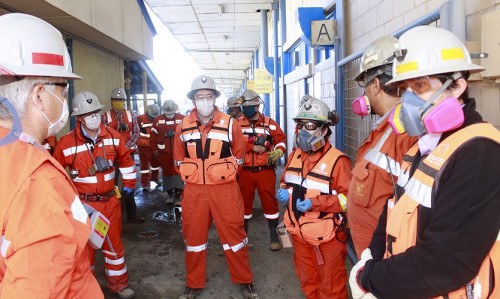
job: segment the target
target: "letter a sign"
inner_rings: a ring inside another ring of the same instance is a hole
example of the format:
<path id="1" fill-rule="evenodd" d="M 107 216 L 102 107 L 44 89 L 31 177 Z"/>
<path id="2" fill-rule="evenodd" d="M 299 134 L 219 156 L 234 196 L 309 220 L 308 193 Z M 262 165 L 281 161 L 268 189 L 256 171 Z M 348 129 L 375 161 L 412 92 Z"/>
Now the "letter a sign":
<path id="1" fill-rule="evenodd" d="M 336 35 L 336 20 L 330 19 L 329 20 L 311 21 L 311 43 L 313 46 L 332 45 L 334 44 L 334 38 Z"/>

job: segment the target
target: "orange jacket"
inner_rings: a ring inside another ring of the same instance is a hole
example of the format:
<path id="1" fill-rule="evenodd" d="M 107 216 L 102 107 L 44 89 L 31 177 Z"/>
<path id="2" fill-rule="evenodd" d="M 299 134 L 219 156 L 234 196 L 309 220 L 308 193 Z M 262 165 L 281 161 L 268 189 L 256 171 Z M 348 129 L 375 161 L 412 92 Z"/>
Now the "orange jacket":
<path id="1" fill-rule="evenodd" d="M 2 239 L 0 249 L 0 298 L 104 298 L 99 285 L 90 271 L 90 264 L 86 247 L 90 232 L 90 222 L 86 212 L 77 196 L 77 192 L 65 171 L 56 160 L 44 150 L 22 141 L 18 140 L 10 144 L 0 147 L 0 188 L 1 192 L 0 211 L 0 223 L 2 223 Z M 0 127 L 0 136 L 4 136 L 8 131 Z"/>
<path id="2" fill-rule="evenodd" d="M 139 128 L 136 117 L 134 112 L 123 109 L 118 112 L 113 109 L 103 114 L 103 120 L 104 124 L 112 128 L 121 134 L 122 138 L 126 144 L 129 149 L 135 145 L 139 137 Z M 118 117 L 118 113 L 122 114 Z"/>
<path id="3" fill-rule="evenodd" d="M 94 160 L 99 156 L 105 160 L 111 160 L 114 166 L 116 163 L 121 171 L 124 187 L 135 188 L 136 180 L 136 173 L 135 164 L 130 155 L 128 150 L 121 140 L 118 132 L 101 124 L 100 131 L 95 146 L 91 140 L 84 136 L 82 132 L 81 123 L 78 122 L 76 128 L 61 138 L 54 152 L 54 156 L 61 164 L 64 168 L 68 167 L 70 171 L 75 170 L 79 171 L 78 177 L 74 178 L 73 182 L 80 194 L 104 194 L 112 191 L 115 187 L 114 181 L 115 169 L 111 168 L 104 172 L 100 172 L 90 175 L 89 168 L 94 164 Z"/>
<path id="4" fill-rule="evenodd" d="M 177 127 L 174 145 L 174 159 L 177 171 L 181 174 L 181 178 L 189 183 L 202 184 L 212 184 L 225 183 L 236 180 L 236 176 L 237 172 L 243 163 L 245 148 L 242 132 L 238 122 L 217 108 L 213 117 L 206 126 L 198 119 L 196 107 L 194 108 L 189 115 L 183 119 L 181 125 Z M 211 148 L 206 148 L 207 143 Z"/>
<path id="5" fill-rule="evenodd" d="M 140 133 L 139 138 L 137 141 L 137 145 L 140 146 L 145 146 L 150 147 L 150 135 L 153 124 L 153 121 L 151 121 L 146 113 L 142 114 L 137 117 L 137 122 L 139 126 L 140 130 Z"/>
<path id="6" fill-rule="evenodd" d="M 303 152 L 300 148 L 296 149 L 290 154 L 287 165 L 283 173 L 281 180 L 281 188 L 285 188 L 289 189 L 290 197 L 290 201 L 284 216 L 286 226 L 289 231 L 296 234 L 300 232 L 305 241 L 314 245 L 319 245 L 314 243 L 322 240 L 314 240 L 304 237 L 303 224 L 299 229 L 298 224 L 304 222 L 299 219 L 304 217 L 313 218 L 323 218 L 328 217 L 332 219 L 334 215 L 345 211 L 346 203 L 346 196 L 350 180 L 350 161 L 343 153 L 334 148 L 328 141 L 321 150 L 310 155 Z M 305 199 L 310 198 L 312 201 L 312 209 L 304 214 L 296 209 L 296 203 L 297 198 Z M 331 229 L 330 233 L 335 233 L 334 229 L 333 222 L 339 224 L 335 221 L 329 221 Z M 323 232 L 317 231 L 318 234 L 328 235 L 327 231 L 323 229 Z M 307 233 L 313 234 L 316 232 L 308 232 Z"/>
<path id="7" fill-rule="evenodd" d="M 420 205 L 432 209 L 432 194 L 439 191 L 434 189 L 440 185 L 436 181 L 450 156 L 460 147 L 466 143 L 476 138 L 487 138 L 500 144 L 500 132 L 487 122 L 468 126 L 451 135 L 440 143 L 420 164 L 411 178 L 403 177 L 398 181 L 398 185 L 404 186 L 404 193 L 398 201 L 393 197 L 388 201 L 387 218 L 387 246 L 385 257 L 388 258 L 394 255 L 405 252 L 407 249 L 416 245 L 418 222 L 418 210 Z M 500 294 L 500 238 L 495 243 L 483 262 L 477 275 L 470 283 L 473 288 L 474 294 L 481 294 L 481 298 L 497 298 Z M 449 294 L 448 299 L 468 298 L 466 288 L 463 287 Z M 410 157 L 415 155 L 419 149 L 416 143 L 408 153 Z M 412 164 L 405 160 L 401 168 L 408 171 Z"/>
<path id="8" fill-rule="evenodd" d="M 150 138 L 150 143 L 153 151 L 157 151 L 164 152 L 170 155 L 173 155 L 173 148 L 175 133 L 177 127 L 181 122 L 184 117 L 182 114 L 176 113 L 174 118 L 168 119 L 163 113 L 154 119 L 151 131 Z"/>
<path id="9" fill-rule="evenodd" d="M 262 135 L 266 136 L 266 141 L 270 142 L 272 149 L 281 149 L 285 154 L 286 150 L 286 139 L 285 135 L 277 123 L 272 119 L 259 113 L 259 117 L 255 122 L 249 120 L 244 116 L 240 117 L 238 121 L 242 129 L 243 135 L 245 141 L 246 149 L 244 166 L 266 166 L 269 151 L 265 152 L 261 154 L 253 151 L 254 143 L 252 140 Z"/>

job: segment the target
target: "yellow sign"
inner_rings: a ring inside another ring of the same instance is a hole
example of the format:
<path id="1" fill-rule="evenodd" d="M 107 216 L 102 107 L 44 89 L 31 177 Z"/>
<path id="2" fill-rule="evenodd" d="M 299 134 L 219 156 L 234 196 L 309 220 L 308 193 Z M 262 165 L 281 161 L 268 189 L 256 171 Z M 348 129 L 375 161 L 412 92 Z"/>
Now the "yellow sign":
<path id="1" fill-rule="evenodd" d="M 247 85 L 247 89 L 250 89 L 255 91 L 255 84 L 254 80 L 247 80 L 246 87 Z"/>
<path id="2" fill-rule="evenodd" d="M 273 79 L 271 75 L 264 69 L 255 69 L 254 75 L 255 87 L 254 91 L 260 94 L 267 93 L 272 93 L 273 89 Z"/>

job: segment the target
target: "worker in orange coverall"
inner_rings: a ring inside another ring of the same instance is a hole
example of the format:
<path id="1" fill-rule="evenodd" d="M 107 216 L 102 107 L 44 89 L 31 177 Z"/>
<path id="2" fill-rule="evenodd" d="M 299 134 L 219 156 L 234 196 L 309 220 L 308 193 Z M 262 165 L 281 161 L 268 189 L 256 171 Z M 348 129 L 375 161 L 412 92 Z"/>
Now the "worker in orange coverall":
<path id="1" fill-rule="evenodd" d="M 72 116 L 76 116 L 77 121 L 76 128 L 61 138 L 54 152 L 54 156 L 64 168 L 68 167 L 70 176 L 78 191 L 80 200 L 101 213 L 110 220 L 110 225 L 108 231 L 109 242 L 104 242 L 102 247 L 105 260 L 104 266 L 107 279 L 108 288 L 122 298 L 133 298 L 136 294 L 128 285 L 128 272 L 124 257 L 124 248 L 121 239 L 121 206 L 114 182 L 115 172 L 114 165 L 118 165 L 123 176 L 123 193 L 133 193 L 136 181 L 136 173 L 135 164 L 131 157 L 128 149 L 122 141 L 119 133 L 113 129 L 105 126 L 101 121 L 101 109 L 104 107 L 93 93 L 86 91 L 82 91 L 73 97 L 72 106 Z M 94 257 L 94 251 L 91 250 L 92 271 L 95 272 Z"/>
<path id="2" fill-rule="evenodd" d="M 77 191 L 62 166 L 40 145 L 47 136 L 53 136 L 65 126 L 69 115 L 66 97 L 68 90 L 68 80 L 82 79 L 72 72 L 71 60 L 65 43 L 60 32 L 50 24 L 31 15 L 11 13 L 0 16 L 0 113 L 0 220 L 2 231 L 0 258 L 0 298 L 104 298 L 98 283 L 91 272 L 87 243 L 91 234 L 90 220 L 85 209 L 78 198 Z"/>
<path id="3" fill-rule="evenodd" d="M 253 215 L 253 203 L 255 196 L 255 189 L 257 189 L 263 210 L 264 216 L 267 220 L 270 233 L 270 249 L 273 251 L 280 250 L 281 247 L 276 230 L 279 223 L 279 209 L 275 194 L 276 175 L 274 170 L 277 160 L 281 158 L 286 150 L 286 139 L 285 135 L 277 123 L 272 119 L 259 113 L 259 107 L 262 101 L 259 95 L 253 90 L 248 89 L 241 95 L 240 100 L 243 114 L 238 121 L 242 129 L 246 147 L 245 160 L 240 175 L 239 184 L 245 204 L 245 229 L 248 233 L 249 222 Z"/>
<path id="4" fill-rule="evenodd" d="M 280 188 L 277 193 L 277 197 L 281 202 L 288 203 L 284 216 L 284 222 L 288 231 L 292 234 L 293 240 L 295 269 L 301 283 L 301 287 L 307 298 L 347 298 L 345 259 L 347 251 L 345 242 L 347 238 L 344 227 L 346 223 L 345 213 L 347 200 L 346 196 L 350 181 L 350 174 L 351 164 L 349 158 L 332 146 L 328 140 L 331 133 L 329 126 L 335 125 L 338 121 L 335 115 L 326 104 L 317 99 L 310 97 L 304 101 L 295 120 L 298 132 L 294 136 L 294 151 L 290 154 L 287 165 L 282 176 Z"/>
<path id="5" fill-rule="evenodd" d="M 206 264 L 206 249 L 208 245 L 208 231 L 214 220 L 227 262 L 232 282 L 239 283 L 245 298 L 259 298 L 252 285 L 253 275 L 249 265 L 248 250 L 248 241 L 243 225 L 243 202 L 237 182 L 238 171 L 243 163 L 245 148 L 240 125 L 233 118 L 219 110 L 215 105 L 215 99 L 220 95 L 212 78 L 202 75 L 193 80 L 191 90 L 186 96 L 192 100 L 195 107 L 182 121 L 176 132 L 174 147 L 174 159 L 182 179 L 186 182 L 182 203 L 182 220 L 183 234 L 186 244 L 186 264 L 187 272 L 185 293 L 179 299 L 195 298 L 205 286 Z"/>
<path id="6" fill-rule="evenodd" d="M 160 165 L 156 157 L 154 156 L 150 141 L 150 134 L 154 119 L 160 114 L 160 110 L 159 106 L 155 104 L 151 104 L 146 107 L 146 112 L 143 114 L 138 116 L 137 119 L 140 129 L 140 135 L 137 144 L 140 162 L 141 185 L 144 191 L 148 192 L 150 189 L 150 180 L 154 181 L 159 185 L 159 173 Z"/>
<path id="7" fill-rule="evenodd" d="M 174 167 L 173 147 L 176 128 L 184 117 L 184 115 L 177 113 L 178 107 L 173 100 L 168 99 L 162 104 L 162 111 L 163 113 L 156 117 L 153 123 L 150 136 L 150 143 L 154 154 L 160 164 L 162 171 L 163 190 L 167 196 L 167 204 L 171 204 L 175 202 L 175 206 L 180 206 L 182 192 L 184 187 L 184 183 Z"/>
<path id="8" fill-rule="evenodd" d="M 400 100 L 397 87 L 385 84 L 392 79 L 392 62 L 388 63 L 387 60 L 398 47 L 398 40 L 391 36 L 383 36 L 369 45 L 363 55 L 360 68 L 360 72 L 355 79 L 364 90 L 364 94 L 352 102 L 354 113 L 364 117 L 370 114 L 376 114 L 381 117 L 375 124 L 374 128 L 358 150 L 355 164 L 352 170 L 352 178 L 349 189 L 348 204 L 347 210 L 350 229 L 357 257 L 360 258 L 361 254 L 369 245 L 378 222 L 379 217 L 385 204 L 394 192 L 394 184 L 398 178 L 403 157 L 413 144 L 417 141 L 417 137 L 411 137 L 407 134 L 395 135 L 388 121 L 388 116 Z"/>

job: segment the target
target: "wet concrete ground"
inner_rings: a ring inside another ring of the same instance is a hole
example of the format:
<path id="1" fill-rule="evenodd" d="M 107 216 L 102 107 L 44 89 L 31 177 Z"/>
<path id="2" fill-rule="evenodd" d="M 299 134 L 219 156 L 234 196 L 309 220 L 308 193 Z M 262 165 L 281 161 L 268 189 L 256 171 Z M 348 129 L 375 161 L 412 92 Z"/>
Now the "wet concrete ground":
<path id="1" fill-rule="evenodd" d="M 136 298 L 176 298 L 184 291 L 186 271 L 184 261 L 184 243 L 180 215 L 175 213 L 173 205 L 166 205 L 166 197 L 160 187 L 153 183 L 155 187 L 149 192 L 143 192 L 142 188 L 138 187 L 135 194 L 139 213 L 146 218 L 145 223 L 140 224 L 123 221 L 122 239 L 125 247 L 125 259 L 129 274 L 129 285 L 136 293 Z M 299 281 L 295 273 L 293 262 L 293 248 L 286 248 L 276 251 L 269 251 L 269 230 L 260 205 L 260 201 L 257 197 L 254 203 L 254 214 L 249 227 L 249 249 L 250 265 L 254 274 L 254 284 L 257 292 L 261 298 L 306 298 L 301 290 Z M 209 231 L 209 246 L 207 250 L 207 278 L 206 287 L 197 298 L 203 299 L 236 298 L 243 298 L 238 285 L 231 282 L 222 248 L 214 226 Z M 96 276 L 102 288 L 106 298 L 118 298 L 106 288 L 102 252 L 96 251 Z M 278 167 L 277 174 L 278 180 L 283 170 L 282 167 Z M 346 268 L 350 269 L 353 265 L 347 258 Z M 280 205 L 281 216 L 285 207 Z"/>

